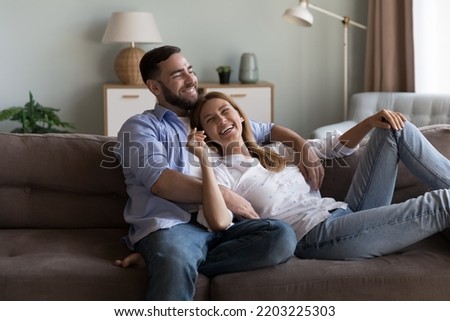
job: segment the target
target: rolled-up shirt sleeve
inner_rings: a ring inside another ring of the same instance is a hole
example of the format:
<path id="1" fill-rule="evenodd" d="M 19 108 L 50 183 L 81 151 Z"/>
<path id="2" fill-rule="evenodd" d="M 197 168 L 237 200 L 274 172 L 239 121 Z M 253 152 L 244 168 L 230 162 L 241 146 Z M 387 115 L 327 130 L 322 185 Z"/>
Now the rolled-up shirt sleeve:
<path id="1" fill-rule="evenodd" d="M 319 158 L 324 159 L 338 158 L 348 156 L 355 152 L 359 147 L 359 145 L 353 148 L 348 148 L 339 141 L 339 137 L 343 134 L 339 131 L 335 129 L 332 134 L 323 139 L 307 139 L 308 143 L 313 147 L 316 153 Z"/>
<path id="2" fill-rule="evenodd" d="M 274 123 L 263 123 L 254 121 L 250 121 L 252 129 L 255 139 L 255 141 L 262 144 L 266 144 L 270 143 L 271 131 L 274 126 Z"/>

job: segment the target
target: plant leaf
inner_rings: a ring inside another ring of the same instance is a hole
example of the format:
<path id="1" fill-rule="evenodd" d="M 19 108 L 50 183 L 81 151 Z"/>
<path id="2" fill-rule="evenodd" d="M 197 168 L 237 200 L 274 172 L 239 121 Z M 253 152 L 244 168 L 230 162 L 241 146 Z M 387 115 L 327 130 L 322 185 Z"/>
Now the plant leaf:
<path id="1" fill-rule="evenodd" d="M 69 132 L 65 130 L 56 128 L 53 127 L 70 128 L 75 128 L 73 124 L 62 121 L 56 113 L 59 109 L 43 106 L 34 100 L 31 90 L 29 93 L 29 101 L 22 107 L 14 106 L 0 111 L 0 121 L 5 120 L 17 121 L 22 124 L 22 128 L 16 128 L 11 132 L 22 133 L 34 133 L 57 132 Z"/>

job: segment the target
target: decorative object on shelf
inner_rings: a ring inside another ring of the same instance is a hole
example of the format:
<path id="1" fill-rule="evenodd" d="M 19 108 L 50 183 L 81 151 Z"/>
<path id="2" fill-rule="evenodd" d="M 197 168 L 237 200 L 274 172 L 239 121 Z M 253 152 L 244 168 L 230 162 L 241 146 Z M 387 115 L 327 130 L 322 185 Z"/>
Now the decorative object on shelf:
<path id="1" fill-rule="evenodd" d="M 6 120 L 17 121 L 23 125 L 11 131 L 13 133 L 67 133 L 68 131 L 60 128 L 75 128 L 72 124 L 59 120 L 61 119 L 55 113 L 60 110 L 50 107 L 44 107 L 34 100 L 31 92 L 29 92 L 29 102 L 22 106 L 14 106 L 0 111 L 0 121 Z"/>
<path id="2" fill-rule="evenodd" d="M 316 6 L 308 2 L 308 0 L 300 0 L 300 4 L 297 6 L 286 10 L 284 14 L 283 13 L 283 18 L 287 21 L 301 26 L 308 27 L 312 26 L 313 22 L 313 17 L 308 8 L 321 12 L 327 15 L 335 18 L 340 20 L 343 24 L 344 30 L 344 119 L 347 119 L 348 103 L 348 34 L 348 26 L 352 25 L 361 29 L 366 30 L 366 26 L 350 20 L 350 18 L 346 16 L 340 16 L 336 14 Z"/>
<path id="3" fill-rule="evenodd" d="M 139 63 L 144 53 L 142 49 L 135 47 L 135 43 L 161 43 L 162 39 L 158 28 L 152 14 L 148 12 L 114 12 L 109 21 L 102 39 L 102 43 L 130 43 L 130 47 L 124 49 L 117 55 L 114 66 L 116 74 L 120 81 L 124 84 L 143 84 L 139 69 Z"/>
<path id="4" fill-rule="evenodd" d="M 227 65 L 222 65 L 224 66 L 220 66 L 215 70 L 218 72 L 219 80 L 220 84 L 229 84 L 230 80 L 230 76 L 232 71 L 231 67 Z"/>
<path id="5" fill-rule="evenodd" d="M 258 82 L 259 78 L 259 75 L 257 62 L 256 55 L 253 53 L 243 53 L 241 56 L 240 62 L 239 77 L 240 82 L 245 83 L 254 83 Z"/>

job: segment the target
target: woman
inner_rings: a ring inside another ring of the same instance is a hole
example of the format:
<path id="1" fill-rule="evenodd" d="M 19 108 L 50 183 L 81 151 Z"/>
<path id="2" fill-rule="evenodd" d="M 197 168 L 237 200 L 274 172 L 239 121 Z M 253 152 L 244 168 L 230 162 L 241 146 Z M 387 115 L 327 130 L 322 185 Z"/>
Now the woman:
<path id="1" fill-rule="evenodd" d="M 255 144 L 246 116 L 233 100 L 221 93 L 212 92 L 201 98 L 191 117 L 192 132 L 189 137 L 188 148 L 202 160 L 202 170 L 207 169 L 209 185 L 213 186 L 216 182 L 236 191 L 251 203 L 261 218 L 278 218 L 286 221 L 293 226 L 299 240 L 295 253 L 300 258 L 335 259 L 339 260 L 369 258 L 392 253 L 440 231 L 450 227 L 450 162 L 429 143 L 415 126 L 408 122 L 402 114 L 386 110 L 371 116 L 342 135 L 329 136 L 328 144 L 318 144 L 318 154 L 324 157 L 334 157 L 351 153 L 366 134 L 375 127 L 344 202 L 338 202 L 330 198 L 322 198 L 318 192 L 312 190 L 304 179 L 297 167 L 288 165 L 284 158 L 270 150 L 264 149 Z M 394 189 L 399 159 L 403 162 L 410 171 L 433 189 L 420 197 L 398 204 L 390 204 Z M 207 225 L 211 228 L 224 228 L 232 223 L 229 212 L 224 205 L 212 207 L 205 203 L 203 210 Z M 206 143 L 217 148 L 221 161 L 212 163 Z M 222 219 L 218 224 L 217 217 Z M 215 175 L 210 175 L 213 169 Z"/>

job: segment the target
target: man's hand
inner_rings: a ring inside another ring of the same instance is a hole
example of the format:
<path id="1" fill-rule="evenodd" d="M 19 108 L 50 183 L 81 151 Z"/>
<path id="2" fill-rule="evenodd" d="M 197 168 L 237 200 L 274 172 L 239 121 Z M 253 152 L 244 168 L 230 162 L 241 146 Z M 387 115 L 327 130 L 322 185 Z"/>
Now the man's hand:
<path id="1" fill-rule="evenodd" d="M 250 202 L 249 202 L 241 196 L 227 188 L 222 186 L 219 187 L 221 191 L 228 209 L 237 216 L 247 219 L 259 219 L 259 215 L 255 211 L 253 207 Z"/>
<path id="2" fill-rule="evenodd" d="M 298 161 L 298 166 L 301 172 L 305 178 L 310 184 L 311 188 L 314 190 L 318 190 L 321 186 L 325 173 L 324 168 L 320 159 L 312 148 L 307 143 L 303 145 L 301 153 L 297 153 L 301 157 Z"/>
<path id="3" fill-rule="evenodd" d="M 324 168 L 319 158 L 313 149 L 309 145 L 306 140 L 295 132 L 285 127 L 278 125 L 274 125 L 271 131 L 271 142 L 277 141 L 281 142 L 288 146 L 292 147 L 295 153 L 294 160 L 303 175 L 310 185 L 313 190 L 318 190 L 321 186 L 324 176 Z"/>

